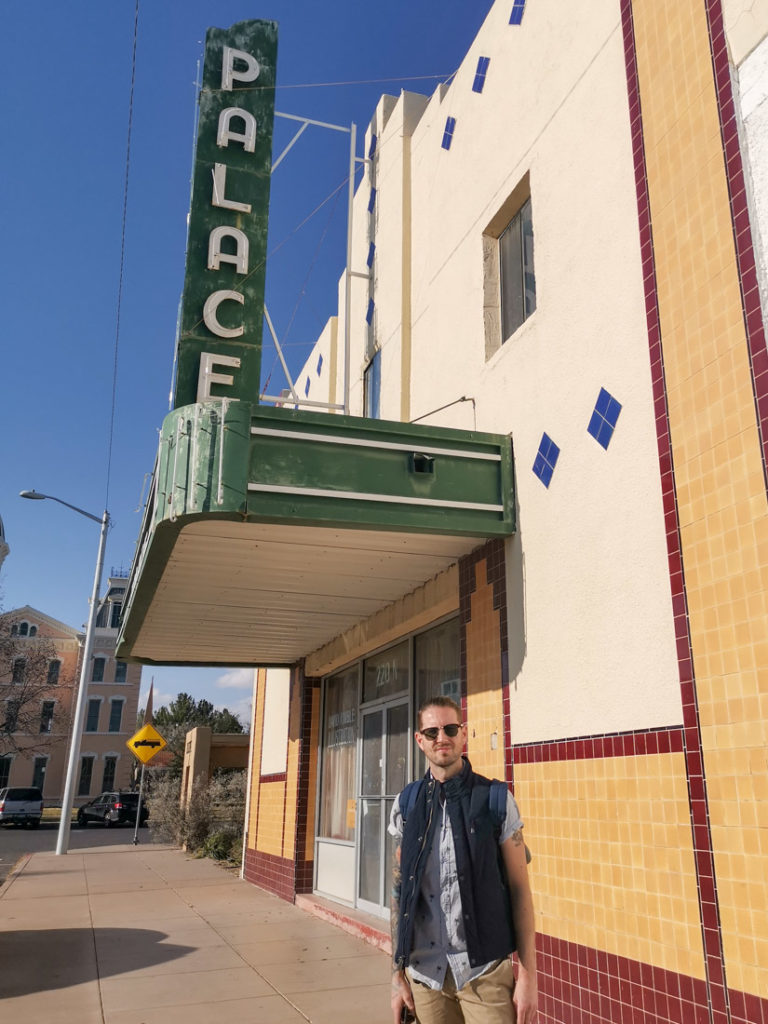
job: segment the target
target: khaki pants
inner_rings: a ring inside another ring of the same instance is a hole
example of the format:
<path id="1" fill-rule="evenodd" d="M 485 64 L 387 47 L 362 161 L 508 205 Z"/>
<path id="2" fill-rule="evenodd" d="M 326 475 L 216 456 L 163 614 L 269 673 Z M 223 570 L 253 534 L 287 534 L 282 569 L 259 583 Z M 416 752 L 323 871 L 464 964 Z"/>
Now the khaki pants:
<path id="1" fill-rule="evenodd" d="M 457 993 L 452 973 L 448 969 L 443 990 L 434 990 L 423 984 L 410 978 L 418 1024 L 516 1024 L 516 1014 L 512 999 L 515 982 L 512 961 L 505 958 L 494 968 L 467 984 Z"/>

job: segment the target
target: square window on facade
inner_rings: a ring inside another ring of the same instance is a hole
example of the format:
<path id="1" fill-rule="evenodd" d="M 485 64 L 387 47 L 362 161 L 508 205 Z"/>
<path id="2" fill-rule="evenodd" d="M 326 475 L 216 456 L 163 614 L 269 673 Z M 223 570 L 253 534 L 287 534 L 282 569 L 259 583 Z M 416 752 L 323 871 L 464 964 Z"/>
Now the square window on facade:
<path id="1" fill-rule="evenodd" d="M 114 681 L 117 683 L 122 683 L 126 682 L 127 674 L 127 663 L 118 660 L 115 664 L 115 677 Z"/>
<path id="2" fill-rule="evenodd" d="M 26 658 L 21 657 L 14 659 L 12 669 L 12 683 L 17 684 L 22 684 L 24 681 L 26 669 Z"/>
<path id="3" fill-rule="evenodd" d="M 91 682 L 104 682 L 104 676 L 105 658 L 101 657 L 97 657 L 93 659 Z"/>
<path id="4" fill-rule="evenodd" d="M 58 684 L 60 671 L 61 662 L 57 660 L 53 660 L 49 663 L 47 675 L 47 685 L 54 685 Z"/>

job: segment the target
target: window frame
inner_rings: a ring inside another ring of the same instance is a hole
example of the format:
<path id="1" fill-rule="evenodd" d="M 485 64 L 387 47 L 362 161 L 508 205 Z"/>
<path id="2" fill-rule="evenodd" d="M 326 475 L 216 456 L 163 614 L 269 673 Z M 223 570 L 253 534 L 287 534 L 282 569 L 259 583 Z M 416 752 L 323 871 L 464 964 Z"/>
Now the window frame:
<path id="1" fill-rule="evenodd" d="M 104 680 L 107 658 L 101 655 L 93 656 L 92 662 L 90 682 L 103 683 Z M 101 664 L 100 673 L 97 677 L 97 663 Z"/>
<path id="2" fill-rule="evenodd" d="M 83 728 L 83 733 L 97 733 L 101 711 L 102 697 L 89 697 L 87 702 L 85 720 Z M 92 709 L 94 705 L 97 707 L 96 716 L 96 728 L 90 728 Z"/>
<path id="3" fill-rule="evenodd" d="M 107 732 L 111 734 L 119 734 L 122 730 L 122 726 L 125 698 L 110 698 L 110 710 L 109 719 L 107 727 Z M 117 720 L 117 728 L 113 728 L 113 721 L 115 714 L 116 707 L 119 707 L 119 716 Z"/>
<path id="4" fill-rule="evenodd" d="M 55 713 L 56 700 L 43 700 L 41 703 L 41 715 L 39 733 L 42 735 L 50 735 L 52 732 L 53 721 Z"/>
<path id="5" fill-rule="evenodd" d="M 483 277 L 483 316 L 485 340 L 485 360 L 489 360 L 530 321 L 537 308 L 537 297 L 531 185 L 530 174 L 526 173 L 499 208 L 487 225 L 482 235 Z M 527 207 L 530 212 L 531 236 L 531 256 L 530 263 L 533 286 L 533 303 L 529 310 L 526 298 L 526 272 L 523 243 L 523 234 L 521 230 L 520 295 L 524 315 L 519 324 L 505 338 L 502 290 L 502 238 Z"/>

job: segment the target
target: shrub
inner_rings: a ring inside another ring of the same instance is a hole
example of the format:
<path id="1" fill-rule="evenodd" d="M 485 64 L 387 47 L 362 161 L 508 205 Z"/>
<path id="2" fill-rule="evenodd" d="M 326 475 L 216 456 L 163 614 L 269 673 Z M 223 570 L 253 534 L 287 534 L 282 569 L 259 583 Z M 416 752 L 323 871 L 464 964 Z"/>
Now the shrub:
<path id="1" fill-rule="evenodd" d="M 150 812 L 149 826 L 159 838 L 185 847 L 191 852 L 218 859 L 235 859 L 242 855 L 242 840 L 245 810 L 245 772 L 237 771 L 217 774 L 210 781 L 196 780 L 186 806 L 180 805 L 180 780 L 165 773 L 159 773 L 151 780 L 148 796 Z"/>

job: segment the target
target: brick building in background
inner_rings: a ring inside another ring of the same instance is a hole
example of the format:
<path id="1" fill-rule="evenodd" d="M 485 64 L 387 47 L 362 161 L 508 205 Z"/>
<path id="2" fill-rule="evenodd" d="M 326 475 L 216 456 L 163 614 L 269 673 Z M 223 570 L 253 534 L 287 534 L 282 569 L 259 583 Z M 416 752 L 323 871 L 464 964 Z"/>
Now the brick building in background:
<path id="1" fill-rule="evenodd" d="M 0 750 L 0 788 L 5 785 L 40 786 L 47 805 L 57 805 L 62 801 L 71 731 L 71 721 L 80 673 L 84 633 L 57 620 L 32 607 L 26 606 L 3 614 L 0 628 L 12 638 L 13 658 L 0 668 L 0 702 L 6 713 L 23 692 L 25 708 L 18 721 L 19 726 Z M 76 807 L 105 790 L 129 787 L 131 780 L 132 757 L 125 744 L 135 730 L 141 674 L 141 668 L 115 659 L 115 647 L 126 579 L 112 575 L 98 611 L 92 660 L 89 671 L 84 727 L 74 801 Z"/>

